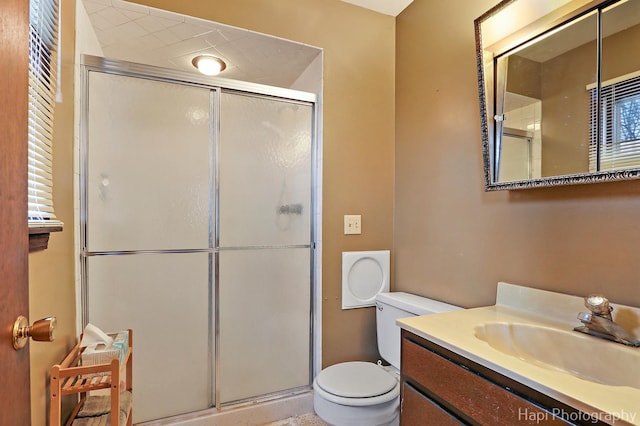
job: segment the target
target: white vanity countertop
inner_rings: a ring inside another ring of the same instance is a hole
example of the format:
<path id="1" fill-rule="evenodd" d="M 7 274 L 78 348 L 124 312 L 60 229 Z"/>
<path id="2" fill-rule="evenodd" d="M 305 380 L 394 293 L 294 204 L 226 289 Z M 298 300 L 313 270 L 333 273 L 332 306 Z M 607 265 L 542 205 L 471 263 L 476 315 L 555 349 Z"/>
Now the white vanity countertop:
<path id="1" fill-rule="evenodd" d="M 585 311 L 582 298 L 507 284 L 499 282 L 496 305 L 433 315 L 418 316 L 398 320 L 397 324 L 402 328 L 439 345 L 470 360 L 493 370 L 570 406 L 610 424 L 640 425 L 640 389 L 626 386 L 612 386 L 589 381 L 567 373 L 531 363 L 493 348 L 489 344 L 475 336 L 475 327 L 490 322 L 528 324 L 570 330 L 581 324 L 576 318 L 578 311 Z M 628 348 L 621 344 L 594 338 L 594 351 L 599 344 L 623 346 L 623 350 L 638 351 L 640 356 L 640 348 Z M 640 375 L 640 365 L 634 365 L 628 375 Z M 619 368 L 615 365 L 601 365 L 603 369 Z M 640 317 L 640 309 L 625 307 L 630 309 Z M 611 304 L 616 308 L 622 305 Z M 631 331 L 638 335 L 637 329 Z"/>

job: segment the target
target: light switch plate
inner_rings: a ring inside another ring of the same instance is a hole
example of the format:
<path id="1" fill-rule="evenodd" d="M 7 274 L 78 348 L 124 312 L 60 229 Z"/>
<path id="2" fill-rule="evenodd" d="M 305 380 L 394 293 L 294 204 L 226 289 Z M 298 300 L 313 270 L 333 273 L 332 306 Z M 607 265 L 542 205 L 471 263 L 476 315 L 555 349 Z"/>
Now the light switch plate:
<path id="1" fill-rule="evenodd" d="M 346 235 L 361 234 L 361 215 L 344 215 L 344 234 Z"/>

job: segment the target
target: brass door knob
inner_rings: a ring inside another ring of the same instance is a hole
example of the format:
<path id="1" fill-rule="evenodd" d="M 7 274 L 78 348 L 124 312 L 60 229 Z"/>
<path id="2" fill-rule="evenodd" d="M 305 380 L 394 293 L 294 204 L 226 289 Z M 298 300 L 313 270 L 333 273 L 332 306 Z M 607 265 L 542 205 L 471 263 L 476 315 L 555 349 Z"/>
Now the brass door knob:
<path id="1" fill-rule="evenodd" d="M 54 332 L 57 322 L 55 317 L 49 317 L 35 321 L 33 325 L 29 326 L 27 318 L 23 316 L 19 316 L 16 320 L 13 327 L 13 347 L 18 350 L 24 347 L 29 337 L 36 341 L 42 341 L 51 342 L 55 340 Z"/>

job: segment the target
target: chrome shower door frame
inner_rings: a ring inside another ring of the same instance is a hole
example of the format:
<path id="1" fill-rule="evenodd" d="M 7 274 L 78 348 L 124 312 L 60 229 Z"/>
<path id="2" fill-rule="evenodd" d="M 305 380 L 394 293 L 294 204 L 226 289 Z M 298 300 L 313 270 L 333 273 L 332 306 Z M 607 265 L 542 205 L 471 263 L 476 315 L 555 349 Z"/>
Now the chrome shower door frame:
<path id="1" fill-rule="evenodd" d="M 317 194 L 320 156 L 318 152 L 318 111 L 316 94 L 252 83 L 213 77 L 205 77 L 185 72 L 93 56 L 83 55 L 81 59 L 81 76 L 82 86 L 80 99 L 79 172 L 79 245 L 80 298 L 82 306 L 81 321 L 82 329 L 89 323 L 87 272 L 87 259 L 94 256 L 123 256 L 137 254 L 152 254 L 207 253 L 209 258 L 209 347 L 210 406 L 219 410 L 222 406 L 247 403 L 278 398 L 310 390 L 313 381 L 315 345 L 317 295 L 316 270 L 317 260 L 320 255 L 317 240 L 317 218 L 320 213 Z M 307 385 L 297 389 L 289 389 L 225 404 L 220 403 L 219 365 L 220 361 L 219 259 L 220 255 L 220 201 L 219 168 L 220 96 L 222 91 L 233 92 L 311 106 L 312 112 L 310 203 L 310 227 L 309 244 L 291 246 L 291 248 L 307 248 L 310 254 L 309 277 L 310 294 L 309 307 L 309 377 Z M 87 247 L 88 173 L 88 156 L 89 76 L 91 72 L 103 73 L 198 87 L 210 90 L 210 168 L 209 230 L 208 249 L 183 249 L 116 251 L 90 251 Z"/>

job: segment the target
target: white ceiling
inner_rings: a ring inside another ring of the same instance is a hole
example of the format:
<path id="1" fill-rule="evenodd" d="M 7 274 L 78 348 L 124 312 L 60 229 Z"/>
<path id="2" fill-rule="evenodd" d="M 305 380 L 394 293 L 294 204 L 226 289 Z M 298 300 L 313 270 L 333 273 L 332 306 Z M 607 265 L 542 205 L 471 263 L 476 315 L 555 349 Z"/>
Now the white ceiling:
<path id="1" fill-rule="evenodd" d="M 234 27 L 144 6 L 122 0 L 83 0 L 83 4 L 105 57 L 191 72 L 196 72 L 191 63 L 192 58 L 199 54 L 209 54 L 220 57 L 227 63 L 227 69 L 219 76 L 227 78 L 289 88 L 320 54 L 322 49 Z M 380 13 L 395 16 L 414 0 L 342 0 L 349 3 L 368 8 Z"/>
<path id="2" fill-rule="evenodd" d="M 396 16 L 404 10 L 407 6 L 413 2 L 413 0 L 342 0 L 342 1 L 366 8 L 370 9 L 383 14 L 394 16 Z"/>

